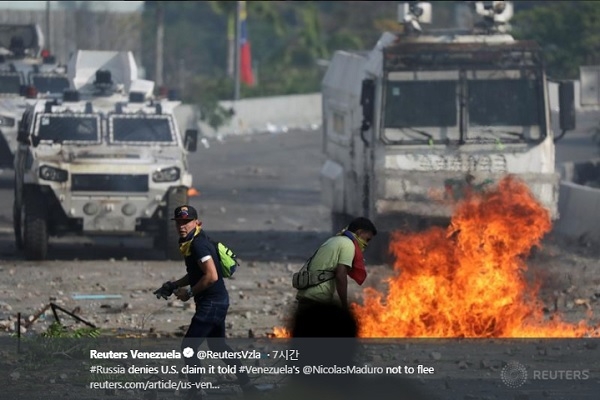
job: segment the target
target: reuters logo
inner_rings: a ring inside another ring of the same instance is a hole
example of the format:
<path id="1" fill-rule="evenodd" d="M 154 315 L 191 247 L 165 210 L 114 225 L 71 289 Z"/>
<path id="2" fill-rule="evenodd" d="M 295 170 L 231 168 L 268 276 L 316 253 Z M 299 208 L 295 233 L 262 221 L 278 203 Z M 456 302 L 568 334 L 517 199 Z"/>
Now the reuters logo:
<path id="1" fill-rule="evenodd" d="M 517 361 L 512 361 L 507 363 L 503 368 L 501 372 L 501 378 L 504 384 L 512 388 L 517 388 L 523 385 L 527 380 L 528 374 L 525 366 Z"/>

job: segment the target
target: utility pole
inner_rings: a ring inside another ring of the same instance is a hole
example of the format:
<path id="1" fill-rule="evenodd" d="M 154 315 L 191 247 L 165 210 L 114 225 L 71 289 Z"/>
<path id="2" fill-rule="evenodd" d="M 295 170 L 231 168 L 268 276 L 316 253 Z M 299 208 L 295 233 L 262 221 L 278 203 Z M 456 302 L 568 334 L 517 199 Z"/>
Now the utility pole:
<path id="1" fill-rule="evenodd" d="M 235 34 L 234 57 L 234 78 L 235 82 L 234 87 L 234 101 L 240 100 L 240 53 L 241 31 L 241 23 L 240 19 L 241 9 L 241 2 L 236 0 L 235 26 Z"/>
<path id="2" fill-rule="evenodd" d="M 164 11 L 162 1 L 158 1 L 156 7 L 156 21 L 157 25 L 156 42 L 156 55 L 155 66 L 156 70 L 155 75 L 155 79 L 156 85 L 159 90 L 163 84 L 163 53 L 164 31 Z"/>
<path id="3" fill-rule="evenodd" d="M 228 44 L 227 63 L 227 73 L 229 77 L 234 78 L 234 69 L 235 35 L 235 15 L 229 14 L 227 17 L 228 22 L 227 23 L 227 40 Z"/>
<path id="4" fill-rule="evenodd" d="M 50 1 L 46 1 L 46 11 L 45 15 L 46 23 L 46 39 L 45 48 L 48 50 L 52 49 L 51 48 L 50 44 L 51 26 L 51 22 L 50 5 Z"/>

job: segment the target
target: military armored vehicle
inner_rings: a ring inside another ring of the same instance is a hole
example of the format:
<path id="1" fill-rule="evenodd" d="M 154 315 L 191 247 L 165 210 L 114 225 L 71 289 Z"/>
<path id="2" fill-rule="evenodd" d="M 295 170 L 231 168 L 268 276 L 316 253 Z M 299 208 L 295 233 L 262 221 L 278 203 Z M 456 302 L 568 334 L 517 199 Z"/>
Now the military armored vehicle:
<path id="1" fill-rule="evenodd" d="M 0 24 L 0 168 L 13 168 L 13 159 L 17 146 L 17 123 L 20 119 L 28 102 L 34 99 L 60 94 L 69 87 L 65 67 L 57 63 L 57 61 L 47 50 L 43 49 L 44 39 L 39 26 L 31 24 Z"/>
<path id="2" fill-rule="evenodd" d="M 47 256 L 49 237 L 68 235 L 136 235 L 154 238 L 156 245 L 163 249 L 167 258 L 179 258 L 178 237 L 170 219 L 173 208 L 188 201 L 188 189 L 193 185 L 187 159 L 188 152 L 197 150 L 197 131 L 189 130 L 181 135 L 173 114 L 180 101 L 153 98 L 154 82 L 138 79 L 136 63 L 131 52 L 78 51 L 69 62 L 68 73 L 72 90 L 66 91 L 61 99 L 41 99 L 26 108 L 19 125 L 18 139 L 19 145 L 15 160 L 14 230 L 17 247 L 23 250 L 27 259 L 43 260 Z"/>
<path id="3" fill-rule="evenodd" d="M 384 33 L 373 50 L 366 52 L 336 51 L 322 82 L 323 119 L 323 148 L 327 159 L 321 171 L 323 202 L 331 209 L 335 230 L 352 217 L 361 215 L 371 218 L 382 232 L 389 232 L 407 226 L 418 229 L 436 221 L 443 222 L 451 216 L 453 203 L 468 188 L 485 188 L 510 173 L 523 180 L 555 219 L 557 215 L 559 174 L 555 170 L 555 147 L 551 125 L 546 72 L 540 47 L 535 42 L 515 40 L 508 32 L 512 2 L 469 2 L 476 22 L 467 30 L 450 29 L 428 32 L 425 25 L 432 20 L 432 4 L 424 2 L 400 3 L 399 18 L 403 28 L 401 33 Z M 575 128 L 572 84 L 561 86 L 561 120 L 563 131 Z"/>

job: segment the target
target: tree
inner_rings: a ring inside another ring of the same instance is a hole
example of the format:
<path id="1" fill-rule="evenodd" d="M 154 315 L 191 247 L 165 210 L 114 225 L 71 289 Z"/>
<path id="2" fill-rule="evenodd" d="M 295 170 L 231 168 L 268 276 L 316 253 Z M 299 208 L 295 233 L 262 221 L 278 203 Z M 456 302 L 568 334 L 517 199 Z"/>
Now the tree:
<path id="1" fill-rule="evenodd" d="M 589 64 L 596 64 L 600 62 L 600 31 L 598 27 L 600 20 L 600 2 L 588 1 L 569 2 L 564 0 L 556 2 L 546 2 L 542 5 L 517 13 L 514 18 L 514 33 L 517 38 L 535 40 L 542 46 L 546 62 L 548 66 L 549 75 L 558 78 L 577 78 L 579 73 L 579 66 Z"/>
<path id="2" fill-rule="evenodd" d="M 335 50 L 364 50 L 372 48 L 384 29 L 396 29 L 398 25 L 392 17 L 396 15 L 397 3 L 381 1 L 334 2 L 328 1 L 288 2 L 284 1 L 248 1 L 247 6 L 248 35 L 252 46 L 252 57 L 259 84 L 253 87 L 241 86 L 241 98 L 318 92 L 324 73 L 322 59 L 328 59 Z M 230 72 L 231 35 L 228 28 L 236 9 L 236 2 L 211 1 L 203 2 L 150 2 L 145 2 L 143 15 L 142 62 L 149 78 L 155 76 L 156 46 L 156 10 L 159 5 L 164 11 L 164 82 L 167 86 L 183 88 L 182 97 L 185 102 L 198 104 L 203 116 L 214 128 L 231 116 L 229 111 L 218 108 L 219 100 L 230 100 L 233 95 L 233 82 Z"/>

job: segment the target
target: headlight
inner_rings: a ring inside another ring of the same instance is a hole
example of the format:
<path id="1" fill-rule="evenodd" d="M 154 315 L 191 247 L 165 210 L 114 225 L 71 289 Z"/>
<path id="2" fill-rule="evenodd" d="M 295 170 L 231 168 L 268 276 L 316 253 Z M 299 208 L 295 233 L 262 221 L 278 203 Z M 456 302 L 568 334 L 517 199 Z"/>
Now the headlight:
<path id="1" fill-rule="evenodd" d="M 59 182 L 63 182 L 67 181 L 68 177 L 68 172 L 64 170 L 45 165 L 40 167 L 39 172 L 39 177 L 45 180 Z"/>
<path id="2" fill-rule="evenodd" d="M 15 119 L 10 117 L 0 115 L 0 127 L 14 127 L 15 125 Z"/>
<path id="3" fill-rule="evenodd" d="M 178 180 L 180 176 L 180 172 L 179 168 L 175 167 L 167 168 L 155 171 L 152 176 L 153 182 L 170 182 Z"/>

